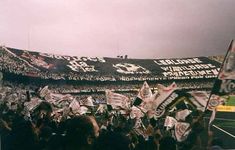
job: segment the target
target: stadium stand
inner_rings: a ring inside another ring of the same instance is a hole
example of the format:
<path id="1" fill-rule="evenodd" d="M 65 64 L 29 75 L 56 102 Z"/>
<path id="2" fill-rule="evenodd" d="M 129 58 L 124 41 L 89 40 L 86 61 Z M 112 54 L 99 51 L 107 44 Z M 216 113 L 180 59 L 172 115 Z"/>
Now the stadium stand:
<path id="1" fill-rule="evenodd" d="M 162 59 L 143 59 L 97 58 L 70 56 L 64 56 L 28 51 L 1 46 L 0 49 L 0 69 L 2 77 L 0 84 L 0 111 L 3 115 L 0 117 L 1 125 L 3 125 L 3 149 L 15 149 L 16 147 L 20 149 L 72 149 L 71 146 L 78 146 L 72 141 L 67 140 L 76 136 L 68 129 L 75 129 L 78 137 L 81 131 L 75 126 L 97 126 L 93 118 L 81 116 L 85 110 L 88 114 L 93 114 L 96 118 L 101 130 L 97 143 L 88 142 L 82 143 L 89 147 L 91 144 L 97 149 L 102 149 L 106 145 L 102 142 L 110 142 L 106 139 L 113 138 L 123 141 L 121 144 L 116 140 L 117 149 L 122 144 L 126 143 L 122 149 L 143 149 L 143 147 L 150 149 L 154 149 L 162 143 L 172 143 L 174 148 L 177 143 L 180 150 L 188 147 L 201 148 L 207 144 L 203 143 L 197 144 L 197 139 L 202 131 L 202 126 L 200 120 L 192 124 L 192 131 L 189 136 L 191 141 L 180 142 L 176 143 L 176 139 L 168 138 L 169 132 L 162 134 L 163 122 L 154 120 L 148 121 L 143 117 L 143 123 L 146 127 L 146 133 L 140 133 L 141 131 L 136 129 L 133 133 L 132 128 L 138 126 L 129 119 L 128 122 L 122 123 L 128 120 L 120 115 L 122 111 L 99 116 L 93 111 L 98 110 L 97 105 L 107 103 L 105 92 L 108 89 L 114 92 L 124 95 L 134 101 L 144 81 L 148 82 L 152 92 L 157 91 L 157 84 L 162 84 L 169 87 L 174 81 L 178 88 L 188 91 L 195 90 L 204 90 L 208 91 L 212 88 L 214 81 L 217 76 L 221 64 L 222 56 L 203 57 Z M 91 96 L 94 104 L 96 104 L 95 108 L 88 107 L 89 111 L 84 108 L 84 110 L 77 110 L 71 104 L 76 105 L 77 101 L 82 106 L 84 100 L 86 100 Z M 27 133 L 27 144 L 16 145 L 24 142 L 19 138 L 15 138 L 9 142 L 5 142 L 13 137 L 21 137 L 23 133 Z M 83 132 L 93 138 L 97 138 L 95 132 L 89 130 L 96 128 L 92 127 Z M 11 125 L 11 118 L 15 119 L 15 123 L 20 125 L 19 128 Z M 75 117 L 73 113 L 74 109 L 80 113 L 80 117 Z M 187 118 L 186 121 L 191 121 L 195 118 Z M 84 124 L 80 124 L 77 120 L 84 121 Z M 198 112 L 191 116 L 198 117 Z M 129 142 L 126 137 L 121 135 L 128 135 Z M 17 132 L 17 136 L 11 134 Z M 38 137 L 35 140 L 31 137 Z"/>

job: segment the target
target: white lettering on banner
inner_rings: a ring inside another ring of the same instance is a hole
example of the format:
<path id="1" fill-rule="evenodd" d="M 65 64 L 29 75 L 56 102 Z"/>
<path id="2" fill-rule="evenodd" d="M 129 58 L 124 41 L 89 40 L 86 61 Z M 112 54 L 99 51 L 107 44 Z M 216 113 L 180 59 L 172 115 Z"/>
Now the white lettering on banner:
<path id="1" fill-rule="evenodd" d="M 170 77 L 172 76 L 176 77 L 191 76 L 205 76 L 212 75 L 210 76 L 217 75 L 218 73 L 218 69 L 213 69 L 209 70 L 203 70 L 187 71 L 182 71 L 176 72 L 178 71 L 172 72 L 165 72 L 161 73 L 166 77 Z"/>
<path id="2" fill-rule="evenodd" d="M 93 65 L 89 65 L 85 62 L 73 60 L 74 61 L 70 61 L 69 64 L 71 65 L 67 65 L 68 67 L 74 71 L 79 72 L 98 72 Z"/>
<path id="3" fill-rule="evenodd" d="M 187 59 L 170 59 L 154 60 L 155 63 L 160 66 L 160 67 L 163 71 L 162 73 L 163 77 L 167 77 L 169 79 L 175 79 L 187 77 L 194 78 L 199 77 L 201 78 L 208 77 L 208 78 L 217 76 L 219 71 L 219 67 L 218 69 L 215 65 L 209 63 L 205 63 L 201 60 L 198 58 L 189 58 Z"/>
<path id="4" fill-rule="evenodd" d="M 67 65 L 68 67 L 74 71 L 79 72 L 97 72 L 97 71 L 93 65 L 89 65 L 85 62 L 91 61 L 92 62 L 100 62 L 102 63 L 107 62 L 102 58 L 94 57 L 96 58 L 88 57 L 80 57 L 80 58 L 76 56 L 70 57 L 72 56 L 64 56 L 51 54 L 43 53 L 38 53 L 42 56 L 56 59 L 66 60 L 69 61 L 69 65 Z"/>
<path id="5" fill-rule="evenodd" d="M 220 91 L 221 93 L 226 92 L 224 93 L 229 93 L 233 91 L 235 91 L 235 85 L 234 80 L 222 80 L 221 87 L 220 86 Z"/>
<path id="6" fill-rule="evenodd" d="M 158 60 L 154 60 L 154 62 L 158 65 L 178 65 L 191 64 L 195 64 L 202 63 L 202 61 L 198 58 L 191 58 L 187 59 L 170 59 Z"/>
<path id="7" fill-rule="evenodd" d="M 169 72 L 180 71 L 189 71 L 201 69 L 212 69 L 217 67 L 211 64 L 196 64 L 198 65 L 193 65 L 177 66 L 173 66 L 161 67 L 159 67 L 165 71 L 171 71 Z"/>
<path id="8" fill-rule="evenodd" d="M 120 64 L 116 64 L 112 66 L 118 69 L 116 71 L 123 74 L 149 74 L 150 72 L 150 71 L 143 67 L 135 64 L 125 63 L 118 63 Z"/>
<path id="9" fill-rule="evenodd" d="M 52 54 L 43 53 L 39 53 L 39 55 L 46 57 L 58 59 L 70 61 L 74 60 L 79 61 L 83 61 L 87 62 L 85 61 L 99 62 L 103 63 L 106 61 L 102 58 L 94 57 L 96 58 L 88 57 L 80 57 L 80 58 L 76 56 L 64 56 Z"/>

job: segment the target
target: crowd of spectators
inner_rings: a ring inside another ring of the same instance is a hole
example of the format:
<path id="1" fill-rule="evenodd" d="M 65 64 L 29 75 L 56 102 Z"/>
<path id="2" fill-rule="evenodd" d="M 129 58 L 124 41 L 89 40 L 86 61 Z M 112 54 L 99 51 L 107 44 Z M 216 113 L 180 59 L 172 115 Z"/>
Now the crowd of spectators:
<path id="1" fill-rule="evenodd" d="M 142 82 L 122 83 L 119 84 L 115 83 L 99 83 L 95 82 L 87 84 L 85 83 L 72 83 L 70 84 L 66 82 L 61 82 L 51 83 L 50 81 L 46 81 L 42 83 L 40 81 L 36 82 L 34 79 L 30 80 L 32 79 L 28 80 L 27 79 L 28 83 L 21 83 L 25 81 L 19 82 L 14 82 L 9 80 L 9 82 L 5 81 L 5 83 L 9 83 L 8 84 L 16 87 L 20 86 L 24 86 L 28 89 L 35 89 L 42 86 L 48 85 L 50 89 L 53 93 L 59 93 L 64 94 L 68 93 L 69 94 L 90 93 L 104 93 L 106 89 L 109 89 L 113 91 L 118 92 L 134 93 L 138 92 L 140 87 L 142 86 Z M 203 80 L 201 81 L 190 81 L 192 82 L 186 81 L 176 82 L 177 86 L 180 89 L 193 90 L 210 90 L 213 86 L 213 80 Z M 148 82 L 151 87 L 153 91 L 157 90 L 157 83 Z M 160 83 L 166 86 L 170 85 L 172 82 L 167 81 L 169 82 L 164 82 Z"/>
<path id="2" fill-rule="evenodd" d="M 214 139 L 211 132 L 209 132 L 208 141 L 208 145 L 203 144 L 200 139 L 202 131 L 206 130 L 204 125 L 199 117 L 201 112 L 194 113 L 192 117 L 194 121 L 191 122 L 192 130 L 188 136 L 188 138 L 182 142 L 177 141 L 172 135 L 171 131 L 167 131 L 165 127 L 162 118 L 158 120 L 143 118 L 142 132 L 137 132 L 135 123 L 137 119 L 130 119 L 125 115 L 121 115 L 120 113 L 106 112 L 103 114 L 96 114 L 92 107 L 88 109 L 92 110 L 82 115 L 75 115 L 68 112 L 66 117 L 62 117 L 59 121 L 55 118 L 55 107 L 41 98 L 31 86 L 25 86 L 22 84 L 12 84 L 8 82 L 3 82 L 0 89 L 0 114 L 0 127 L 2 150 L 55 150 L 75 150 L 79 149 L 83 150 L 117 150 L 121 149 L 128 150 L 140 150 L 144 149 L 149 150 L 167 150 L 202 149 L 206 149 L 207 145 L 209 150 L 214 147 L 218 148 L 223 147 L 222 140 Z M 80 100 L 87 98 L 88 96 L 92 96 L 94 103 L 105 103 L 105 99 L 104 94 L 94 93 L 90 94 L 84 94 L 72 95 L 75 99 Z M 32 111 L 26 112 L 28 111 L 25 107 L 27 102 L 34 101 L 35 98 L 41 99 L 41 103 Z M 125 96 L 134 98 L 137 93 L 124 93 Z M 60 108 L 56 108 L 58 110 L 67 106 L 63 104 Z M 26 94 L 29 90 L 30 95 Z"/>
<path id="3" fill-rule="evenodd" d="M 223 148 L 222 140 L 214 139 L 211 132 L 209 132 L 208 139 L 208 145 L 203 144 L 200 139 L 202 131 L 207 130 L 200 117 L 203 112 L 195 111 L 187 120 L 190 125 L 191 131 L 185 140 L 179 142 L 172 134 L 173 131 L 167 130 L 164 124 L 164 119 L 156 119 L 143 117 L 142 124 L 136 125 L 137 119 L 132 119 L 126 114 L 122 114 L 118 111 L 109 110 L 99 114 L 96 113 L 97 105 L 106 103 L 105 90 L 109 89 L 115 92 L 121 93 L 132 100 L 135 99 L 142 84 L 138 82 L 127 84 L 97 84 L 93 82 L 95 84 L 52 84 L 48 81 L 49 92 L 51 93 L 50 97 L 42 97 L 39 92 L 40 85 L 34 82 L 29 84 L 5 81 L 0 81 L 0 128 L 1 150 L 93 150 L 121 150 L 140 150 L 144 149 L 149 150 L 179 150 L 202 149 Z M 18 75 L 37 77 L 44 79 L 62 80 L 115 81 L 118 79 L 122 81 L 131 81 L 158 80 L 153 77 L 146 75 L 119 76 L 118 78 L 113 76 L 105 76 L 97 74 L 62 73 L 43 72 L 26 61 L 6 51 L 1 46 L 0 55 L 0 70 Z M 213 82 L 205 81 L 181 82 L 177 83 L 178 88 L 191 90 L 211 89 Z M 95 107 L 86 107 L 77 114 L 75 114 L 70 106 L 74 100 L 78 102 L 88 98 L 92 97 Z M 154 83 L 149 83 L 153 91 L 157 90 Z M 166 82 L 165 86 L 171 85 L 171 82 Z"/>
<path id="4" fill-rule="evenodd" d="M 181 142 L 177 142 L 175 138 L 172 137 L 170 131 L 166 131 L 159 121 L 153 120 L 146 121 L 145 125 L 146 129 L 143 130 L 143 134 L 140 134 L 133 129 L 134 120 L 128 120 L 123 116 L 114 114 L 114 115 L 108 113 L 103 116 L 98 116 L 91 113 L 85 115 L 75 116 L 62 120 L 59 122 L 54 121 L 51 116 L 52 110 L 51 106 L 46 103 L 40 105 L 34 113 L 33 117 L 29 119 L 22 115 L 19 110 L 15 110 L 15 111 L 7 109 L 8 107 L 1 105 L 0 110 L 1 111 L 0 124 L 2 150 L 70 150 L 126 150 L 181 150 L 206 149 L 205 144 L 203 146 L 200 138 L 202 131 L 206 129 L 203 125 L 202 120 L 195 120 L 192 125 L 192 130 L 185 141 Z M 223 145 L 223 141 L 217 138 L 213 138 L 212 134 L 210 131 L 207 149 L 222 149 Z M 112 116 L 116 119 L 111 120 Z"/>
<path id="5" fill-rule="evenodd" d="M 99 85 L 101 84 L 93 85 L 68 85 L 62 86 L 52 85 L 50 86 L 54 93 L 80 93 L 99 92 L 103 92 L 107 89 L 109 89 L 118 92 L 138 92 L 139 88 L 140 86 L 141 88 L 141 84 L 133 84 L 135 83 L 126 85 L 125 84 L 119 85 Z M 213 82 L 209 81 L 204 81 L 206 82 L 177 82 L 177 86 L 181 89 L 194 90 L 210 90 L 213 86 Z M 152 90 L 157 90 L 153 87 L 157 85 L 152 85 Z M 166 86 L 170 85 L 169 83 L 165 83 L 167 84 L 163 84 Z"/>

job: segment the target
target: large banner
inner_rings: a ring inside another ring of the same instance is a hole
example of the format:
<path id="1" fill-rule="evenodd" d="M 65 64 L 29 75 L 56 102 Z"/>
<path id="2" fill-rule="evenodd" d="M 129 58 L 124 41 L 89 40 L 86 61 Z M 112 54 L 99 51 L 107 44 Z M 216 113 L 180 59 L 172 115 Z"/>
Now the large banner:
<path id="1" fill-rule="evenodd" d="M 50 78 L 76 80 L 86 80 L 109 81 L 114 81 L 118 80 L 125 81 L 137 81 L 135 80 L 144 81 L 162 80 L 193 79 L 214 78 L 217 76 L 220 65 L 220 63 L 216 61 L 210 59 L 206 57 L 183 58 L 177 59 L 131 59 L 109 58 L 98 58 L 70 56 L 65 56 L 43 53 L 34 52 L 9 48 L 3 47 L 5 48 L 0 48 L 0 51 L 4 51 L 5 56 L 10 58 L 5 64 L 10 63 L 3 69 L 7 70 L 7 69 L 18 74 L 22 74 L 32 76 L 36 76 L 39 74 L 40 77 L 47 76 Z M 15 61 L 16 65 L 18 60 L 24 64 L 20 65 L 30 67 L 37 71 L 33 72 L 26 69 L 21 69 L 11 68 Z"/>
<path id="2" fill-rule="evenodd" d="M 219 105 L 217 108 L 217 111 L 230 112 L 235 112 L 235 43 L 233 40 L 230 45 L 224 61 L 222 65 L 221 70 L 215 83 L 215 85 L 212 91 L 212 96 L 214 95 L 222 97 L 225 101 L 223 105 Z"/>

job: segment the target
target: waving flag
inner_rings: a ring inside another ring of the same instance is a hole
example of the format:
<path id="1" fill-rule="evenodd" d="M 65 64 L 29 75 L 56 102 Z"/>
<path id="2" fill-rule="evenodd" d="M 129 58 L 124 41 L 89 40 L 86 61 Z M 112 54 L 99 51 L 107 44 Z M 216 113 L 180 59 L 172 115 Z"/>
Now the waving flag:
<path id="1" fill-rule="evenodd" d="M 140 90 L 137 96 L 138 97 L 142 99 L 143 101 L 147 101 L 152 97 L 152 93 L 151 89 L 146 81 L 143 83 L 143 85 Z"/>
<path id="2" fill-rule="evenodd" d="M 191 101 L 196 105 L 197 105 L 198 108 L 200 108 L 200 110 L 204 111 L 207 104 L 208 98 L 209 98 L 209 94 L 205 91 L 192 91 L 188 93 L 191 94 L 194 99 Z"/>
<path id="3" fill-rule="evenodd" d="M 175 136 L 177 141 L 180 142 L 184 141 L 187 137 L 190 132 L 191 131 L 187 129 L 190 127 L 190 124 L 185 122 L 176 122 L 175 125 Z"/>
<path id="4" fill-rule="evenodd" d="M 130 106 L 128 106 L 130 102 L 129 98 L 121 94 L 115 93 L 109 90 L 104 91 L 106 92 L 106 94 L 107 104 L 112 106 L 115 109 L 120 109 L 117 107 L 120 107 L 124 109 L 126 109 Z"/>
<path id="5" fill-rule="evenodd" d="M 87 114 L 85 113 L 90 113 L 88 108 L 84 106 L 80 106 L 82 107 L 79 107 L 78 112 L 80 115 Z"/>
<path id="6" fill-rule="evenodd" d="M 32 98 L 31 101 L 27 102 L 24 103 L 25 108 L 29 111 L 33 111 L 38 105 L 39 107 L 39 104 L 43 101 L 41 99 L 37 98 Z"/>
<path id="7" fill-rule="evenodd" d="M 186 117 L 190 114 L 191 114 L 192 111 L 187 109 L 183 109 L 185 110 L 181 110 L 175 113 L 177 114 L 175 116 L 176 120 L 181 121 L 185 121 Z"/>
<path id="8" fill-rule="evenodd" d="M 132 119 L 137 118 L 138 119 L 144 116 L 143 112 L 140 110 L 141 109 L 134 106 L 131 108 L 130 117 Z"/>
<path id="9" fill-rule="evenodd" d="M 159 92 L 159 96 L 156 97 L 156 99 L 154 99 L 154 103 L 153 104 L 156 109 L 156 117 L 158 118 L 162 116 L 165 112 L 167 106 L 173 102 L 178 96 L 178 94 L 173 91 L 175 91 L 177 87 L 175 83 L 172 83 L 170 86 L 166 87 L 162 85 L 158 85 Z"/>
<path id="10" fill-rule="evenodd" d="M 107 105 L 105 104 L 99 104 L 98 108 L 97 109 L 95 114 L 102 114 L 106 112 L 107 110 Z"/>
<path id="11" fill-rule="evenodd" d="M 87 97 L 87 98 L 88 99 L 80 100 L 80 105 L 85 106 L 93 107 L 94 106 L 93 101 L 94 101 L 91 96 Z"/>
<path id="12" fill-rule="evenodd" d="M 175 125 L 177 122 L 177 120 L 175 118 L 168 116 L 167 115 L 164 123 L 164 127 L 166 127 L 166 130 L 172 129 Z"/>
<path id="13" fill-rule="evenodd" d="M 40 90 L 39 94 L 41 98 L 44 98 L 49 92 L 50 94 L 50 89 L 49 91 L 48 86 L 46 86 L 41 89 Z"/>
<path id="14" fill-rule="evenodd" d="M 79 110 L 80 106 L 77 100 L 75 99 L 70 103 L 69 107 L 73 110 L 72 111 L 75 113 Z"/>
<path id="15" fill-rule="evenodd" d="M 231 94 L 232 96 L 235 92 L 235 42 L 233 41 L 232 41 L 229 47 L 228 51 L 226 55 L 219 74 L 212 91 L 212 95 L 209 102 L 208 106 L 209 108 L 211 103 L 212 107 L 214 105 L 219 105 L 217 108 L 217 111 L 222 111 L 235 112 L 235 99 L 231 98 Z M 219 99 L 223 98 L 223 96 L 225 100 L 221 103 L 219 103 Z M 225 105 L 220 105 L 222 104 L 224 104 Z"/>
<path id="16" fill-rule="evenodd" d="M 210 126 L 213 121 L 214 120 L 216 115 L 216 111 L 220 111 L 235 112 L 235 99 L 227 99 L 222 102 L 223 103 L 220 102 L 221 96 L 226 96 L 228 97 L 235 92 L 235 44 L 233 40 L 232 40 L 230 44 L 224 60 L 221 67 L 219 72 L 218 77 L 216 80 L 210 96 L 209 95 L 209 100 L 207 104 L 207 108 L 213 111 L 210 119 L 208 128 L 210 131 Z M 220 105 L 223 104 L 225 105 Z"/>

